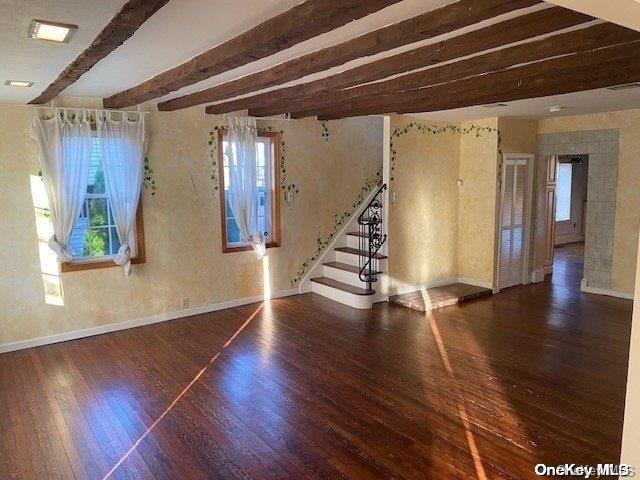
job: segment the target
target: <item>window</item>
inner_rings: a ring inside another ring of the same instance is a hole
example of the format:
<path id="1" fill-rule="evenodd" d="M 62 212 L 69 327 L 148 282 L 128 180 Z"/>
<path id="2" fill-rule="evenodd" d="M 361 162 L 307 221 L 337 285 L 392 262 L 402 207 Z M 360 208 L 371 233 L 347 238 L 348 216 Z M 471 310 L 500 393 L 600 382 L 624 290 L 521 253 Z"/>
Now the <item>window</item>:
<path id="1" fill-rule="evenodd" d="M 556 208 L 555 221 L 557 222 L 570 220 L 571 216 L 571 201 L 572 181 L 573 163 L 558 163 L 556 179 L 557 183 L 556 188 Z"/>
<path id="2" fill-rule="evenodd" d="M 74 261 L 62 265 L 62 272 L 115 266 L 113 259 L 119 250 L 120 246 L 105 185 L 104 174 L 102 170 L 100 145 L 100 141 L 94 131 L 92 141 L 91 162 L 87 190 L 80 215 L 75 224 L 68 244 L 75 254 Z M 142 214 L 140 206 L 137 213 L 136 228 L 129 241 L 131 248 L 132 263 L 144 263 L 144 257 Z"/>
<path id="3" fill-rule="evenodd" d="M 258 218 L 261 229 L 265 235 L 267 248 L 280 246 L 280 209 L 279 184 L 280 134 L 275 132 L 259 131 L 256 145 L 257 165 L 257 178 L 258 194 L 256 200 L 258 207 Z M 250 250 L 253 248 L 243 240 L 229 203 L 229 194 L 230 174 L 229 160 L 226 154 L 228 146 L 227 133 L 224 128 L 219 131 L 218 143 L 221 147 L 218 152 L 219 177 L 222 183 L 220 194 L 221 198 L 222 252 L 228 252 Z"/>

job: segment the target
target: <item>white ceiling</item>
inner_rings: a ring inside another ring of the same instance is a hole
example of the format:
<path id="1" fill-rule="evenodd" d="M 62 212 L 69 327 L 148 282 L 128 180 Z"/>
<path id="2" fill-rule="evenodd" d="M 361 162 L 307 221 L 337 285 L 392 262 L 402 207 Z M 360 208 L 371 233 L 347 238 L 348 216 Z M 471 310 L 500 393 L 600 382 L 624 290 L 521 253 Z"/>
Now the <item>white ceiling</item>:
<path id="1" fill-rule="evenodd" d="M 102 0 L 98 1 L 80 0 L 65 0 L 61 1 L 43 0 L 0 0 L 0 103 L 25 103 L 33 99 L 53 81 L 66 66 L 70 64 L 95 38 L 114 15 L 120 10 L 127 0 Z M 60 44 L 43 41 L 38 41 L 27 38 L 27 30 L 30 23 L 34 18 L 78 25 L 80 27 L 69 44 Z M 32 88 L 11 87 L 3 85 L 6 80 L 24 80 L 36 82 Z"/>
<path id="2" fill-rule="evenodd" d="M 551 3 L 585 13 L 633 29 L 640 30 L 640 0 L 546 0 Z"/>
<path id="3" fill-rule="evenodd" d="M 302 0 L 172 0 L 153 16 L 128 40 L 63 92 L 60 96 L 102 98 L 140 83 L 296 5 Z M 126 0 L 29 0 L 0 0 L 0 103 L 25 103 L 34 98 L 85 48 L 126 2 Z M 298 56 L 356 37 L 365 33 L 450 3 L 455 0 L 405 0 L 376 13 L 266 58 L 181 89 L 153 102 L 168 99 L 215 85 L 261 70 Z M 431 118 L 470 118 L 495 115 L 549 116 L 548 105 L 557 104 L 573 107 L 560 114 L 568 114 L 640 107 L 640 90 L 620 92 L 598 90 L 543 99 L 510 102 L 508 107 L 494 111 L 478 107 L 427 115 Z M 27 26 L 32 18 L 76 24 L 80 27 L 70 44 L 57 44 L 32 40 L 26 37 Z M 540 5 L 513 14 L 507 14 L 469 28 L 366 58 L 285 84 L 290 85 L 316 79 L 421 45 L 434 42 L 549 5 Z M 35 81 L 31 89 L 3 86 L 7 79 Z M 640 6 L 635 0 L 610 0 L 610 2 L 627 2 Z M 553 0 L 553 3 L 569 3 L 573 0 Z M 640 31 L 640 15 L 634 17 Z M 575 0 L 583 7 L 589 1 Z M 593 0 L 596 7 L 605 2 Z"/>
<path id="4" fill-rule="evenodd" d="M 625 90 L 613 91 L 606 89 L 601 89 L 544 97 L 507 102 L 507 107 L 490 107 L 478 106 L 442 111 L 417 114 L 421 117 L 434 120 L 446 120 L 451 121 L 468 120 L 494 116 L 521 117 L 535 119 L 603 112 L 636 108 L 640 108 L 640 88 Z M 564 107 L 561 112 L 551 113 L 548 108 L 552 106 L 560 106 Z"/>

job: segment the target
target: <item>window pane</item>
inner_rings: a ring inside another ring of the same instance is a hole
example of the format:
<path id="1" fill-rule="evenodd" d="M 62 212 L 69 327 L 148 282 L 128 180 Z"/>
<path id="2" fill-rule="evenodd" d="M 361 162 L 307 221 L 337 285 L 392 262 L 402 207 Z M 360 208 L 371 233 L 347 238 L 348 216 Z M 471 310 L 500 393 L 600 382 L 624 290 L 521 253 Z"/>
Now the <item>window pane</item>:
<path id="1" fill-rule="evenodd" d="M 106 193 L 104 175 L 102 169 L 100 154 L 100 144 L 98 138 L 94 137 L 92 140 L 92 147 L 90 168 L 88 185 L 87 189 L 87 193 L 99 194 Z"/>
<path id="2" fill-rule="evenodd" d="M 88 200 L 89 226 L 101 226 L 108 225 L 107 208 L 107 198 L 92 198 Z"/>
<path id="3" fill-rule="evenodd" d="M 111 254 L 113 255 L 117 254 L 120 247 L 120 243 L 118 239 L 117 231 L 115 227 L 110 227 L 111 243 Z"/>
<path id="4" fill-rule="evenodd" d="M 226 229 L 227 237 L 227 243 L 241 243 L 242 241 L 241 235 L 238 227 L 235 220 L 231 218 L 232 219 L 227 219 L 226 223 L 227 231 Z"/>
<path id="5" fill-rule="evenodd" d="M 99 257 L 107 255 L 110 255 L 109 238 L 109 231 L 105 228 L 89 228 L 86 232 L 84 243 L 83 256 L 88 257 Z"/>
<path id="6" fill-rule="evenodd" d="M 555 221 L 566 221 L 571 219 L 571 201 L 572 179 L 572 169 L 573 165 L 570 163 L 558 163 L 557 170 L 556 203 L 556 212 Z"/>

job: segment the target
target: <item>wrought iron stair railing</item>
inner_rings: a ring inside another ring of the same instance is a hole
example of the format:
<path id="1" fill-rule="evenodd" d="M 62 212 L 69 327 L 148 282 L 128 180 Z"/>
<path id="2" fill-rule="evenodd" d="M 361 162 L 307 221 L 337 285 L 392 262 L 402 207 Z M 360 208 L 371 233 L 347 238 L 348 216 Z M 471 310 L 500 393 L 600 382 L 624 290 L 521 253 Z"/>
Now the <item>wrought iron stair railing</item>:
<path id="1" fill-rule="evenodd" d="M 358 217 L 359 231 L 359 248 L 360 252 L 359 259 L 359 276 L 360 280 L 366 283 L 366 289 L 372 292 L 372 284 L 377 281 L 377 276 L 381 273 L 379 270 L 379 260 L 376 255 L 388 237 L 384 232 L 384 193 L 387 188 L 387 184 L 383 184 L 376 193 L 362 212 Z"/>

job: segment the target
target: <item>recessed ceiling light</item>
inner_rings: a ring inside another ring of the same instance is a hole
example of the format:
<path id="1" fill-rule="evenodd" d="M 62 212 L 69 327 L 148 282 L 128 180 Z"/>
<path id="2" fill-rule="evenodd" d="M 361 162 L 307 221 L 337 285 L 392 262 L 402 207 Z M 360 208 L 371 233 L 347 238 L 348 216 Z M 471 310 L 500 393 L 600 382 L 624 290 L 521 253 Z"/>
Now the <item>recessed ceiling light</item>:
<path id="1" fill-rule="evenodd" d="M 6 80 L 4 84 L 8 86 L 21 87 L 30 87 L 35 83 L 33 82 L 25 81 L 13 80 Z"/>
<path id="2" fill-rule="evenodd" d="M 29 38 L 49 41 L 61 43 L 69 43 L 78 28 L 76 25 L 66 24 L 55 22 L 39 20 L 33 19 L 29 27 L 28 34 Z"/>
<path id="3" fill-rule="evenodd" d="M 494 103 L 490 104 L 482 105 L 486 108 L 497 108 L 506 107 L 507 105 L 508 104 L 500 103 Z"/>
<path id="4" fill-rule="evenodd" d="M 553 113 L 562 111 L 565 108 L 562 106 L 550 106 L 549 109 L 549 111 Z"/>

